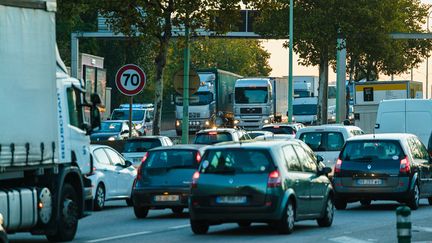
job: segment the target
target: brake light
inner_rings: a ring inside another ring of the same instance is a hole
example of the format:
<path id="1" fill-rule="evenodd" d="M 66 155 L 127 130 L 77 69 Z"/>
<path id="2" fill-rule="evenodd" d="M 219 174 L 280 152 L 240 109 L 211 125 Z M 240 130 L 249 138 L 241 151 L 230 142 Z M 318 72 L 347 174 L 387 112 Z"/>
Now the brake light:
<path id="1" fill-rule="evenodd" d="M 137 175 L 137 180 L 140 180 L 142 177 L 142 168 L 145 162 L 148 157 L 148 152 L 146 152 L 141 161 L 141 163 L 139 167 L 138 166 Z"/>
<path id="2" fill-rule="evenodd" d="M 339 173 L 341 172 L 342 160 L 339 158 L 338 158 L 335 165 L 334 169 L 334 173 Z"/>
<path id="3" fill-rule="evenodd" d="M 141 161 L 143 164 L 145 162 L 148 156 L 148 152 L 146 152 Z"/>
<path id="4" fill-rule="evenodd" d="M 217 132 L 210 132 L 207 134 L 212 135 L 217 135 Z"/>
<path id="5" fill-rule="evenodd" d="M 197 152 L 196 155 L 196 162 L 199 164 L 201 160 L 202 157 L 201 156 L 199 152 Z"/>
<path id="6" fill-rule="evenodd" d="M 410 162 L 407 156 L 405 156 L 405 158 L 400 161 L 400 173 L 410 173 Z"/>
<path id="7" fill-rule="evenodd" d="M 268 180 L 267 187 L 272 188 L 278 187 L 281 186 L 281 178 L 278 170 L 275 170 L 269 174 Z"/>
<path id="8" fill-rule="evenodd" d="M 197 171 L 195 171 L 193 175 L 192 180 L 191 187 L 193 188 L 197 188 L 198 182 L 199 176 L 200 178 L 200 173 Z"/>

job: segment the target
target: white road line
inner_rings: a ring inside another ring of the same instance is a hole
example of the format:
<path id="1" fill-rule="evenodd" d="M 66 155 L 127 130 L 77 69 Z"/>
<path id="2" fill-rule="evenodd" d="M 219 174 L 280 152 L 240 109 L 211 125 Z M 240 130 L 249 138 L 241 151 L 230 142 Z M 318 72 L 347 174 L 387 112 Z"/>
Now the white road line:
<path id="1" fill-rule="evenodd" d="M 340 236 L 342 237 L 338 237 L 329 239 L 331 241 L 342 243 L 369 243 L 372 241 L 367 241 L 354 238 L 345 236 Z"/>
<path id="2" fill-rule="evenodd" d="M 177 226 L 169 227 L 169 229 L 178 229 L 190 227 L 190 224 L 185 224 L 187 225 L 181 225 Z"/>
<path id="3" fill-rule="evenodd" d="M 103 242 L 104 241 L 115 240 L 125 238 L 136 236 L 148 234 L 153 232 L 149 231 L 142 231 L 144 232 L 140 232 L 127 234 L 115 236 L 103 238 L 87 241 L 89 243 Z"/>
<path id="4" fill-rule="evenodd" d="M 412 230 L 422 231 L 425 232 L 432 233 L 432 228 L 430 227 L 414 226 L 413 225 Z"/>

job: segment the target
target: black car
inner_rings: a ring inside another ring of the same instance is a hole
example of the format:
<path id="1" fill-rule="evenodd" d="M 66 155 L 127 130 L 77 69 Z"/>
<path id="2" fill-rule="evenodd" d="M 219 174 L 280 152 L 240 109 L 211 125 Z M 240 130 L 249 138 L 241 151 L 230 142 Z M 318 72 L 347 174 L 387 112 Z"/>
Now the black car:
<path id="1" fill-rule="evenodd" d="M 362 205 L 369 205 L 372 200 L 394 200 L 407 204 L 413 209 L 418 209 L 420 198 L 428 198 L 430 204 L 432 204 L 432 167 L 431 160 L 426 148 L 416 136 L 411 134 L 377 134 L 361 135 L 349 138 L 341 152 L 334 169 L 334 186 L 336 194 L 335 205 L 337 209 L 345 209 L 349 202 L 360 201 Z"/>
<path id="2" fill-rule="evenodd" d="M 144 218 L 147 216 L 149 209 L 163 209 L 170 208 L 175 213 L 181 213 L 183 209 L 188 207 L 188 202 L 193 173 L 197 170 L 205 149 L 204 145 L 176 145 L 167 147 L 160 147 L 149 150 L 144 157 L 138 170 L 136 183 L 133 190 L 133 196 L 134 212 L 137 218 Z"/>

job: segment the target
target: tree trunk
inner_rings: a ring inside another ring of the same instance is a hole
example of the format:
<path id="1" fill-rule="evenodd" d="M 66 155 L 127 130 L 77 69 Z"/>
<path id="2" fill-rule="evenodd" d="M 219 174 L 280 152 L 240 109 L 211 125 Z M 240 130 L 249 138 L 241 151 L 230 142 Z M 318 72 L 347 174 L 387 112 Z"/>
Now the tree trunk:
<path id="1" fill-rule="evenodd" d="M 353 83 L 354 72 L 355 64 L 357 59 L 355 58 L 351 58 L 350 67 L 349 78 L 347 86 L 346 95 L 346 119 L 349 119 L 350 111 L 349 109 L 350 105 L 351 94 L 350 93 L 350 88 Z"/>
<path id="2" fill-rule="evenodd" d="M 163 94 L 163 72 L 166 62 L 168 47 L 169 40 L 162 38 L 160 42 L 160 46 L 158 54 L 155 59 L 156 69 L 156 77 L 155 96 L 154 100 L 155 106 L 155 114 L 153 124 L 153 135 L 160 135 L 161 127 L 162 108 Z"/>
<path id="3" fill-rule="evenodd" d="M 320 58 L 319 71 L 319 86 L 318 107 L 318 120 L 319 124 L 326 124 L 328 120 L 327 119 L 328 115 L 327 111 L 328 95 L 328 68 L 329 64 L 328 57 L 328 50 L 325 48 L 322 53 Z"/>

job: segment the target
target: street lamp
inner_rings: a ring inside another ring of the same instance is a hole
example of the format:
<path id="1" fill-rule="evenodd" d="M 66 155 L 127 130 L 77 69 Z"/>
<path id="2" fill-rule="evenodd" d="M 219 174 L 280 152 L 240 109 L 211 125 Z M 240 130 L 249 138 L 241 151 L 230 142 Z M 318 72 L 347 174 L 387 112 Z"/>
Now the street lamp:
<path id="1" fill-rule="evenodd" d="M 293 0 L 290 0 L 289 11 L 289 68 L 288 73 L 289 71 L 288 78 L 288 121 L 289 123 L 293 122 L 293 89 L 293 48 Z"/>
<path id="2" fill-rule="evenodd" d="M 430 98 L 429 97 L 429 87 L 428 72 L 429 74 L 428 67 L 428 55 L 426 58 L 426 99 Z M 429 22 L 430 16 L 432 13 L 432 12 L 429 12 L 427 19 L 427 32 L 429 33 L 430 31 L 429 26 Z"/>

